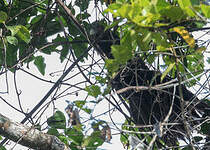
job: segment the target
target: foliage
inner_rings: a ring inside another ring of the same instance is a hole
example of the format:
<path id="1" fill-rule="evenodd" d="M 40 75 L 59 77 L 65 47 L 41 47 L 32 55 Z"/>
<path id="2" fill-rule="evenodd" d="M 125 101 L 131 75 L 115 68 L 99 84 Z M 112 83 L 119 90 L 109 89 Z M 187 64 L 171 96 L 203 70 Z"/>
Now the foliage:
<path id="1" fill-rule="evenodd" d="M 64 114 L 60 111 L 56 111 L 54 114 L 54 115 L 47 119 L 47 122 L 49 126 L 48 132 L 46 133 L 53 135 L 57 136 L 57 137 L 72 149 L 75 149 L 73 150 L 84 148 L 93 150 L 94 149 L 103 144 L 105 140 L 105 138 L 103 134 L 104 128 L 105 130 L 106 125 L 104 122 L 100 121 L 96 123 L 93 123 L 92 126 L 93 131 L 90 135 L 86 136 L 84 134 L 84 129 L 82 125 L 80 124 L 69 127 L 66 124 L 66 120 Z M 58 129 L 64 129 L 63 132 L 59 132 Z M 100 126 L 104 127 L 101 129 L 99 129 Z"/>
<path id="2" fill-rule="evenodd" d="M 83 89 L 94 99 L 92 102 L 84 100 L 78 100 L 73 102 L 75 107 L 91 116 L 93 109 L 88 107 L 89 102 L 96 104 L 100 102 L 99 97 L 108 95 L 111 91 L 110 85 L 107 85 L 109 78 L 115 75 L 119 68 L 124 65 L 137 53 L 150 64 L 154 63 L 157 59 L 161 58 L 163 62 L 161 66 L 157 65 L 165 70 L 161 77 L 161 81 L 168 75 L 175 78 L 177 70 L 180 72 L 183 78 L 191 79 L 190 86 L 195 85 L 196 81 L 193 77 L 204 71 L 204 59 L 203 54 L 207 49 L 203 46 L 199 46 L 191 31 L 201 28 L 206 25 L 207 21 L 210 17 L 210 7 L 199 0 L 174 0 L 170 1 L 162 0 L 126 0 L 106 1 L 100 0 L 101 3 L 105 2 L 108 7 L 103 13 L 103 15 L 110 13 L 113 15 L 114 19 L 111 25 L 107 25 L 107 29 L 117 26 L 119 26 L 118 30 L 121 34 L 120 45 L 112 45 L 112 53 L 115 59 L 109 59 L 105 60 L 105 65 L 110 76 L 104 77 L 100 74 L 89 74 L 96 80 L 96 84 L 88 85 Z M 89 58 L 87 53 L 83 55 L 84 51 L 92 44 L 87 36 L 88 32 L 82 32 L 80 28 L 84 29 L 84 31 L 88 31 L 91 27 L 89 19 L 91 14 L 86 11 L 90 7 L 91 1 L 79 0 L 66 4 L 67 7 L 80 25 L 76 27 L 74 22 L 62 7 L 55 2 L 50 0 L 27 0 L 23 1 L 17 0 L 13 0 L 11 4 L 4 0 L 0 2 L 0 68 L 14 72 L 21 65 L 33 63 L 41 74 L 45 75 L 46 66 L 44 54 L 51 55 L 53 52 L 59 54 L 60 62 L 63 63 L 71 57 L 75 56 L 72 62 L 81 57 L 80 62 L 83 62 Z M 57 136 L 74 150 L 83 148 L 90 149 L 95 149 L 103 144 L 107 139 L 102 134 L 107 124 L 100 120 L 89 119 L 93 122 L 90 128 L 93 131 L 89 134 L 85 134 L 87 130 L 82 124 L 70 126 L 66 124 L 67 120 L 64 114 L 60 111 L 56 111 L 53 115 L 46 120 L 49 127 L 48 133 Z M 209 123 L 204 123 L 201 127 L 200 134 L 208 134 L 209 127 Z M 128 140 L 129 134 L 121 134 L 121 143 L 128 144 Z M 152 139 L 147 135 L 145 140 L 149 143 Z M 201 141 L 200 137 L 194 137 L 196 141 Z M 122 129 L 130 130 L 132 129 L 123 126 Z M 48 38 L 52 38 L 52 42 L 49 42 Z M 124 124 L 128 125 L 127 120 Z M 207 62 L 210 63 L 209 57 Z"/>
<path id="3" fill-rule="evenodd" d="M 121 41 L 125 41 L 130 47 L 124 46 L 124 42 L 122 42 L 117 51 L 119 54 L 124 48 L 128 55 L 128 53 L 131 49 L 140 51 L 144 51 L 148 54 L 146 51 L 158 49 L 157 50 L 156 54 L 150 54 L 155 57 L 159 57 L 163 53 L 169 52 L 167 55 L 162 55 L 164 63 L 164 67 L 167 68 L 165 73 L 163 73 L 162 80 L 168 72 L 174 77 L 177 68 L 174 67 L 175 61 L 178 61 L 179 70 L 182 74 L 186 74 L 186 68 L 195 75 L 199 74 L 194 70 L 198 70 L 202 71 L 204 67 L 202 57 L 203 59 L 202 53 L 205 49 L 205 48 L 197 46 L 193 37 L 188 31 L 189 29 L 194 28 L 198 28 L 198 23 L 203 23 L 203 18 L 200 17 L 200 15 L 204 14 L 204 17 L 208 18 L 207 12 L 208 6 L 206 6 L 206 10 L 203 9 L 203 5 L 198 2 L 200 1 L 193 1 L 187 0 L 181 1 L 173 1 L 172 4 L 163 0 L 155 0 L 151 1 L 147 0 L 139 0 L 128 2 L 121 0 L 109 6 L 109 8 L 104 12 L 111 12 L 114 16 L 120 19 L 126 19 L 126 22 L 122 26 L 126 25 L 126 35 L 131 35 L 127 37 L 123 37 Z M 111 61 L 107 61 L 107 68 L 112 72 L 117 70 L 116 66 L 115 64 L 117 60 L 113 60 Z M 121 60 L 125 60 L 125 62 L 130 59 L 127 55 L 120 55 L 115 59 Z M 193 55 L 198 58 L 190 59 L 185 58 Z M 185 48 L 175 48 L 173 47 L 185 45 Z M 114 46 L 112 49 L 112 53 L 115 54 L 116 49 Z M 180 40 L 179 44 L 176 42 L 178 37 Z M 176 59 L 172 58 L 173 54 L 174 56 L 179 58 Z M 188 67 L 192 64 L 197 64 L 192 67 Z M 188 75 L 188 78 L 192 78 L 192 75 Z M 151 60 L 150 63 L 154 62 L 154 57 L 152 62 Z M 198 60 L 200 61 L 198 66 Z M 200 53 L 197 52 L 200 50 Z"/>

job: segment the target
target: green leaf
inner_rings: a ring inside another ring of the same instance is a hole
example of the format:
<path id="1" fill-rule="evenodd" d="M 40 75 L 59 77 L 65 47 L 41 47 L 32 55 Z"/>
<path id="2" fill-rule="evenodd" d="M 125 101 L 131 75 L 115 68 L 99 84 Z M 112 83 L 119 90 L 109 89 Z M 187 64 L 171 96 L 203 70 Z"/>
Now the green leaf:
<path id="1" fill-rule="evenodd" d="M 99 80 L 99 84 L 100 82 L 103 86 L 107 81 L 107 78 L 106 78 L 99 76 L 95 76 L 95 78 L 98 82 Z"/>
<path id="2" fill-rule="evenodd" d="M 70 128 L 69 128 L 65 130 L 65 135 L 67 135 L 70 140 L 75 144 L 77 145 L 81 145 L 81 144 L 83 140 L 84 136 L 81 130 L 81 129 L 74 127 Z"/>
<path id="3" fill-rule="evenodd" d="M 84 89 L 88 92 L 88 94 L 96 98 L 101 94 L 100 87 L 96 85 L 90 85 L 92 86 L 88 86 Z"/>
<path id="4" fill-rule="evenodd" d="M 16 35 L 25 42 L 28 43 L 30 42 L 30 35 L 29 31 L 25 26 L 21 25 L 16 25 L 18 26 L 6 26 L 7 29 L 11 31 L 12 36 L 15 36 Z"/>
<path id="5" fill-rule="evenodd" d="M 156 44 L 157 46 L 157 50 L 160 51 L 165 51 L 169 46 L 170 48 L 169 42 L 167 42 L 167 35 L 166 37 L 165 33 L 152 33 L 152 35 L 151 35 L 153 39 L 153 40 Z"/>
<path id="6" fill-rule="evenodd" d="M 125 64 L 128 60 L 132 58 L 132 53 L 133 51 L 131 50 L 135 49 L 135 41 L 136 35 L 135 37 L 136 33 L 135 30 L 130 30 L 126 32 L 124 36 L 123 36 L 121 40 L 121 44 L 119 45 L 112 45 L 111 48 L 112 48 L 111 51 L 114 57 L 116 62 L 120 65 Z"/>
<path id="7" fill-rule="evenodd" d="M 49 20 L 48 24 L 47 22 L 46 30 L 47 28 L 46 32 L 46 36 L 48 36 L 48 37 L 52 35 L 54 35 L 62 31 L 62 28 L 59 22 L 60 21 L 55 21 Z M 50 17 L 56 17 L 52 15 L 54 14 L 50 14 L 53 16 Z"/>
<path id="8" fill-rule="evenodd" d="M 31 20 L 30 24 L 34 24 L 40 21 L 43 17 L 43 15 L 39 15 L 35 17 Z"/>
<path id="9" fill-rule="evenodd" d="M 106 59 L 105 62 L 105 66 L 111 74 L 112 74 L 118 70 L 120 65 L 115 59 Z"/>
<path id="10" fill-rule="evenodd" d="M 66 59 L 68 54 L 69 54 L 69 47 L 66 45 L 62 45 L 61 53 L 60 54 L 60 59 L 62 63 L 65 59 Z"/>
<path id="11" fill-rule="evenodd" d="M 6 36 L 7 40 L 10 44 L 17 45 L 18 43 L 18 41 L 16 37 L 12 36 Z"/>
<path id="12" fill-rule="evenodd" d="M 7 13 L 6 13 L 2 11 L 0 11 L 0 23 L 5 23 L 5 22 L 7 19 L 8 18 Z"/>
<path id="13" fill-rule="evenodd" d="M 62 47 L 61 50 L 58 51 L 61 51 L 60 55 L 60 59 L 62 63 L 65 59 L 66 59 L 68 54 L 69 54 L 69 48 L 68 44 L 64 44 L 60 47 Z M 56 39 L 53 40 L 53 42 L 62 42 L 67 40 L 59 34 L 58 34 L 56 38 Z"/>
<path id="14" fill-rule="evenodd" d="M 113 45 L 112 48 L 112 53 L 117 62 L 121 63 L 119 64 L 125 64 L 130 58 L 131 60 L 132 55 L 131 50 L 130 52 L 129 48 L 124 45 Z"/>
<path id="15" fill-rule="evenodd" d="M 7 150 L 4 146 L 0 146 L 0 150 Z"/>
<path id="16" fill-rule="evenodd" d="M 210 6 L 202 4 L 201 5 L 201 9 L 205 16 L 205 17 L 210 18 Z"/>
<path id="17" fill-rule="evenodd" d="M 17 63 L 17 53 L 18 47 L 11 44 L 10 43 L 7 47 L 6 56 L 6 62 L 8 67 L 11 67 Z"/>
<path id="18" fill-rule="evenodd" d="M 44 62 L 44 58 L 41 56 L 37 56 L 36 58 L 35 56 L 35 60 L 34 63 L 42 75 L 45 75 L 45 71 L 46 65 Z"/>
<path id="19" fill-rule="evenodd" d="M 171 63 L 168 67 L 165 72 L 164 71 L 161 77 L 161 83 L 163 80 L 166 76 L 173 68 L 175 64 L 176 63 Z"/>
<path id="20" fill-rule="evenodd" d="M 78 101 L 74 101 L 75 105 L 82 110 L 89 114 L 93 111 L 92 110 L 84 106 L 86 103 L 86 101 L 82 100 L 76 100 Z"/>
<path id="21" fill-rule="evenodd" d="M 82 100 L 76 100 L 78 101 L 74 101 L 75 105 L 79 108 L 81 108 L 85 105 L 86 101 Z"/>
<path id="22" fill-rule="evenodd" d="M 162 12 L 160 12 L 162 16 L 166 16 L 170 18 L 171 20 L 171 22 L 175 22 L 181 20 L 183 17 L 184 19 L 185 14 L 184 16 L 183 10 L 179 7 L 175 6 L 171 6 L 166 8 L 162 10 L 160 11 Z"/>
<path id="23" fill-rule="evenodd" d="M 91 114 L 92 110 L 93 109 L 86 108 L 82 108 L 82 110 L 89 114 Z"/>
<path id="24" fill-rule="evenodd" d="M 82 11 L 88 10 L 87 9 L 89 5 L 89 1 L 84 0 L 80 1 L 82 0 L 76 0 L 75 2 L 75 6 L 76 4 L 80 9 Z"/>
<path id="25" fill-rule="evenodd" d="M 74 44 L 72 45 L 74 52 L 75 56 L 78 58 L 82 55 L 85 49 L 87 49 L 87 44 L 85 43 L 81 43 L 79 44 Z M 80 36 L 73 39 L 75 40 L 72 41 L 76 41 L 85 40 L 84 37 Z M 88 54 L 85 56 L 87 59 Z M 83 61 L 84 61 L 84 59 L 80 60 Z"/>
<path id="26" fill-rule="evenodd" d="M 101 137 L 101 131 L 94 131 L 91 135 L 85 138 L 84 141 L 82 145 L 82 147 L 86 147 L 86 150 L 94 150 L 98 147 L 102 145 L 104 142 L 104 141 Z"/>
<path id="27" fill-rule="evenodd" d="M 195 53 L 197 53 L 202 54 L 206 49 L 206 47 L 202 46 L 203 47 L 199 47 L 195 49 Z"/>
<path id="28" fill-rule="evenodd" d="M 22 26 L 18 25 L 16 26 L 6 26 L 7 29 L 11 31 L 11 36 L 15 36 L 19 31 L 21 27 Z"/>
<path id="29" fill-rule="evenodd" d="M 171 6 L 169 3 L 164 0 L 159 0 L 154 2 L 156 2 L 156 4 L 154 4 L 155 10 L 156 8 L 159 13 L 162 9 L 163 10 L 167 8 L 170 8 Z"/>
<path id="30" fill-rule="evenodd" d="M 47 133 L 51 135 L 54 135 L 58 137 L 59 135 L 59 133 L 57 129 L 55 128 L 52 128 L 48 129 Z"/>
<path id="31" fill-rule="evenodd" d="M 62 142 L 66 144 L 66 145 L 70 144 L 68 142 L 68 138 L 67 137 L 63 135 L 59 135 L 58 137 L 61 141 Z"/>
<path id="32" fill-rule="evenodd" d="M 182 9 L 182 10 L 186 12 L 186 14 L 187 14 L 192 17 L 195 17 L 195 14 L 192 9 L 192 5 L 191 0 L 178 0 L 179 5 Z"/>
<path id="33" fill-rule="evenodd" d="M 124 135 L 122 134 L 120 135 L 120 139 L 121 143 L 125 145 L 128 144 L 129 141 L 128 140 L 129 135 L 125 133 Z M 129 127 L 125 125 L 129 125 L 128 121 L 126 119 L 125 121 L 121 126 L 122 130 L 129 130 Z"/>
<path id="34" fill-rule="evenodd" d="M 66 127 L 66 119 L 63 113 L 64 112 L 58 111 L 56 111 L 54 115 L 47 119 L 47 123 L 50 127 L 58 129 L 65 129 Z"/>
<path id="35" fill-rule="evenodd" d="M 30 41 L 30 35 L 29 31 L 26 27 L 21 25 L 21 27 L 17 33 L 17 36 L 21 39 L 28 44 Z"/>
<path id="36" fill-rule="evenodd" d="M 204 138 L 200 136 L 197 136 L 193 137 L 193 138 L 196 143 L 202 140 Z"/>

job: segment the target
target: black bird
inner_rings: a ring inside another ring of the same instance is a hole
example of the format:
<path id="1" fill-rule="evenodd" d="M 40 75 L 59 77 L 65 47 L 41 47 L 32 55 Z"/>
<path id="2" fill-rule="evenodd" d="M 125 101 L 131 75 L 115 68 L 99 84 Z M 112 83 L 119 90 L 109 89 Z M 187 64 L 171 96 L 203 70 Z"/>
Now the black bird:
<path id="1" fill-rule="evenodd" d="M 175 87 L 177 88 L 171 87 L 160 90 L 144 90 L 138 91 L 134 89 L 122 93 L 118 96 L 128 100 L 129 104 L 129 109 L 130 115 L 133 121 L 137 125 L 154 125 L 164 120 L 168 113 L 173 100 L 172 113 L 166 123 L 179 123 L 176 125 L 170 126 L 168 131 L 162 136 L 162 140 L 168 145 L 172 146 L 177 145 L 178 138 L 183 138 L 186 133 L 183 122 L 183 119 L 181 115 L 181 102 L 179 90 L 178 86 Z M 145 86 L 149 87 L 168 82 L 173 79 L 167 75 L 161 83 L 161 73 L 154 70 L 150 70 L 142 59 L 138 56 L 137 56 L 127 62 L 126 66 L 119 70 L 116 76 L 112 80 L 111 84 L 113 89 L 117 91 L 124 88 L 131 86 Z M 208 111 L 209 116 L 209 106 L 205 102 L 201 101 L 191 92 L 183 85 L 181 85 L 183 96 L 184 101 L 185 115 L 187 115 L 187 120 L 190 126 L 191 127 L 195 125 L 201 123 L 197 120 L 204 118 Z M 98 22 L 94 22 L 91 30 L 90 34 L 95 42 L 100 47 L 95 49 L 104 57 L 111 59 L 113 59 L 111 52 L 111 45 L 116 44 L 120 44 L 118 35 L 111 30 L 104 31 L 104 26 Z"/>
<path id="2" fill-rule="evenodd" d="M 108 59 L 113 59 L 113 57 L 111 53 L 111 46 L 115 44 L 120 44 L 120 41 L 118 35 L 114 32 L 109 29 L 105 31 L 105 29 L 102 21 L 97 21 L 91 24 L 90 34 L 93 44 L 97 44 L 96 43 L 100 46 L 98 48 L 96 45 L 97 52 L 103 57 L 110 58 Z"/>

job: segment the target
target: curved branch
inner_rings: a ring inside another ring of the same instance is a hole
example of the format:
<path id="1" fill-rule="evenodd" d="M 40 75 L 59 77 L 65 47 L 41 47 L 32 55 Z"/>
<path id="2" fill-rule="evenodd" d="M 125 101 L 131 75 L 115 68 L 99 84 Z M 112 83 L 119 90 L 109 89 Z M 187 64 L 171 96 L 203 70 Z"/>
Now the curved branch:
<path id="1" fill-rule="evenodd" d="M 30 127 L 23 124 L 11 121 L 10 119 L 0 114 L 0 135 L 4 136 L 17 143 L 30 148 L 42 150 L 69 150 L 69 148 L 55 136 L 44 133 L 38 130 L 33 127 Z"/>

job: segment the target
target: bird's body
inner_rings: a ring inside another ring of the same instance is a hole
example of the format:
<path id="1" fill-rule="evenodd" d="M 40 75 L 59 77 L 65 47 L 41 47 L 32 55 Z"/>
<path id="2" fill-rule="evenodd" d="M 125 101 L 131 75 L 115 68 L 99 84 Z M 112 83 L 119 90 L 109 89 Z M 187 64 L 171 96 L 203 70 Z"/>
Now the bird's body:
<path id="1" fill-rule="evenodd" d="M 163 122 L 168 114 L 170 115 L 166 122 L 169 123 L 177 123 L 178 125 L 169 126 L 171 130 L 165 132 L 167 133 L 162 139 L 169 145 L 176 145 L 177 139 L 183 137 L 186 133 L 183 122 L 183 118 L 181 114 L 184 108 L 184 112 L 190 127 L 200 122 L 196 120 L 201 120 L 203 116 L 201 116 L 196 112 L 201 112 L 201 114 L 204 114 L 205 109 L 209 107 L 206 103 L 202 102 L 191 92 L 182 84 L 181 87 L 177 86 L 174 88 L 173 86 L 168 88 L 161 89 L 135 90 L 137 89 L 128 90 L 118 95 L 129 102 L 129 109 L 130 115 L 133 121 L 137 125 L 153 125 L 160 122 Z M 161 73 L 157 71 L 149 69 L 141 58 L 138 56 L 127 62 L 126 66 L 122 67 L 118 72 L 116 76 L 112 80 L 111 85 L 113 89 L 117 91 L 124 88 L 132 86 L 144 86 L 149 87 L 161 84 L 168 82 L 173 79 L 167 75 L 161 83 Z M 111 53 L 111 45 L 120 43 L 114 43 L 113 41 L 120 38 L 113 33 L 109 30 L 105 32 L 102 29 L 104 29 L 102 26 L 100 31 L 95 33 L 99 33 L 100 37 L 96 43 L 99 45 L 101 53 L 110 59 L 114 59 Z M 183 98 L 184 102 L 181 103 L 179 88 L 183 89 L 182 90 Z M 169 114 L 169 112 L 171 105 L 172 107 L 172 112 Z M 104 40 L 111 40 L 107 43 L 102 41 Z M 115 35 L 114 40 L 112 35 Z M 187 105 L 188 102 L 191 105 Z M 184 105 L 182 108 L 181 104 Z"/>

